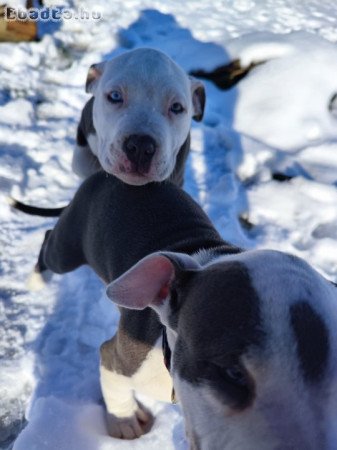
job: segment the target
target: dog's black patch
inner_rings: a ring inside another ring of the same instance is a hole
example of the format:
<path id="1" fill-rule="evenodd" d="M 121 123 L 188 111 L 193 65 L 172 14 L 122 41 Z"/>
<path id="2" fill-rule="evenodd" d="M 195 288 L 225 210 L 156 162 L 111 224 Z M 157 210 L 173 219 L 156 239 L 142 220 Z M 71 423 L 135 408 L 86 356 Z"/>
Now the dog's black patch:
<path id="1" fill-rule="evenodd" d="M 297 346 L 297 353 L 302 371 L 306 380 L 310 382 L 317 382 L 323 378 L 328 364 L 329 348 L 329 336 L 327 328 L 324 322 L 318 313 L 305 301 L 302 301 L 290 306 L 290 321 L 296 338 Z"/>
<path id="2" fill-rule="evenodd" d="M 272 175 L 272 179 L 276 181 L 283 182 L 289 181 L 293 179 L 294 177 L 295 176 L 285 174 L 280 172 L 274 172 Z"/>
<path id="3" fill-rule="evenodd" d="M 209 72 L 202 70 L 196 70 L 189 72 L 189 74 L 198 78 L 205 79 L 212 81 L 216 86 L 222 90 L 228 90 L 234 86 L 252 70 L 256 66 L 263 63 L 263 61 L 256 63 L 251 63 L 249 66 L 243 67 L 240 60 L 235 60 L 225 65 L 220 66 Z"/>
<path id="4" fill-rule="evenodd" d="M 94 97 L 91 97 L 85 105 L 82 111 L 81 118 L 78 126 L 77 133 L 77 144 L 81 146 L 87 145 L 87 137 L 91 134 L 95 134 L 96 132 L 93 122 L 93 109 Z"/>
<path id="5" fill-rule="evenodd" d="M 185 299 L 182 305 L 178 321 L 178 338 L 174 358 L 174 365 L 180 376 L 193 384 L 206 384 L 217 393 L 224 403 L 238 409 L 246 408 L 252 401 L 254 397 L 254 382 L 241 363 L 241 357 L 251 346 L 259 346 L 263 343 L 264 337 L 261 323 L 259 298 L 252 285 L 247 268 L 241 263 L 232 261 L 217 263 L 201 271 L 196 271 L 187 284 L 177 295 L 183 295 Z"/>
<path id="6" fill-rule="evenodd" d="M 76 141 L 78 146 L 83 147 L 87 146 L 88 145 L 87 140 L 84 134 L 83 129 L 79 126 L 78 125 L 77 132 Z"/>

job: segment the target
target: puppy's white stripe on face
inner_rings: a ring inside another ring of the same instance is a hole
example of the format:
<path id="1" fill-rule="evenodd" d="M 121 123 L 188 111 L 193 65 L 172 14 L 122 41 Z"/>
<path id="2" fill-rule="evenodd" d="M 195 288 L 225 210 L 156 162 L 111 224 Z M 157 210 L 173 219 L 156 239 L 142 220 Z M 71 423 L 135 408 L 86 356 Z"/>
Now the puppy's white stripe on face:
<path id="1" fill-rule="evenodd" d="M 264 319 L 264 326 L 270 336 L 269 342 L 271 346 L 286 358 L 285 353 L 286 349 L 285 342 L 288 341 L 288 345 L 291 350 L 288 354 L 288 363 L 301 368 L 301 377 L 306 381 L 318 382 L 329 372 L 329 366 L 336 355 L 336 325 L 337 318 L 336 299 L 337 289 L 304 261 L 294 256 L 274 251 L 261 251 L 259 260 L 247 257 L 245 262 L 252 276 L 253 283 L 261 299 Z"/>

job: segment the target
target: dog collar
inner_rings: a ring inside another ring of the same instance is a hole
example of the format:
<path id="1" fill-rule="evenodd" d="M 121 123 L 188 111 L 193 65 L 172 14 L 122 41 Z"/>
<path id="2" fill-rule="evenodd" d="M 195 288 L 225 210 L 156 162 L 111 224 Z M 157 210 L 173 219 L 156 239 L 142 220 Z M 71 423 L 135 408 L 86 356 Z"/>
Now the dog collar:
<path id="1" fill-rule="evenodd" d="M 168 342 L 167 336 L 166 327 L 163 327 L 162 338 L 162 349 L 163 353 L 164 363 L 168 371 L 170 372 L 171 366 L 171 351 Z"/>
<path id="2" fill-rule="evenodd" d="M 171 357 L 172 353 L 168 343 L 166 328 L 167 327 L 163 327 L 162 338 L 162 347 L 164 363 L 168 371 L 170 372 L 171 366 Z M 171 402 L 174 404 L 178 402 L 177 401 L 174 388 L 172 388 L 171 398 Z"/>

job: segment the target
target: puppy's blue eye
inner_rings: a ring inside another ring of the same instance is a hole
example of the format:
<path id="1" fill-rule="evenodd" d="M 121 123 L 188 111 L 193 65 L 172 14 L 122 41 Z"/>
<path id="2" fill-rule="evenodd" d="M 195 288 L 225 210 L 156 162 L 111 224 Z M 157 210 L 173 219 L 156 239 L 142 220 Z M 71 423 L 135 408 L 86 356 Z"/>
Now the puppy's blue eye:
<path id="1" fill-rule="evenodd" d="M 174 102 L 171 106 L 169 110 L 175 114 L 179 114 L 183 112 L 184 110 L 183 106 L 178 102 Z"/>
<path id="2" fill-rule="evenodd" d="M 249 385 L 249 380 L 245 370 L 240 364 L 235 364 L 227 366 L 219 365 L 215 363 L 209 362 L 205 364 L 208 371 L 208 373 L 211 379 L 217 379 L 221 380 L 226 383 L 240 387 L 245 387 Z"/>
<path id="3" fill-rule="evenodd" d="M 121 93 L 119 91 L 115 90 L 113 90 L 107 95 L 107 99 L 112 103 L 121 103 L 123 102 L 123 98 Z"/>
<path id="4" fill-rule="evenodd" d="M 229 379 L 228 380 L 240 386 L 245 386 L 247 383 L 247 379 L 245 374 L 241 368 L 237 366 L 231 366 L 233 367 L 226 368 L 224 371 L 225 376 Z"/>

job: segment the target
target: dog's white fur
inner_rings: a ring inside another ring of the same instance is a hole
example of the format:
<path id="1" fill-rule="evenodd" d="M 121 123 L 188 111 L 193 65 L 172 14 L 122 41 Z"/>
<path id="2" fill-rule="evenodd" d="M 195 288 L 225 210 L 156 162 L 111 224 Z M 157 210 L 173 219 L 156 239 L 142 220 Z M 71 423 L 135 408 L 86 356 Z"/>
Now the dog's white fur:
<path id="1" fill-rule="evenodd" d="M 108 414 L 112 415 L 110 422 L 113 423 L 115 434 L 127 439 L 138 437 L 143 434 L 139 424 L 139 416 L 142 417 L 140 421 L 144 423 L 153 421 L 152 415 L 135 397 L 134 392 L 145 395 L 157 400 L 162 401 L 169 402 L 171 398 L 172 388 L 172 380 L 166 368 L 163 363 L 163 356 L 161 346 L 161 339 L 159 339 L 154 347 L 148 354 L 142 365 L 133 376 L 127 377 L 107 369 L 102 365 L 100 365 L 100 382 L 103 396 Z"/>
<path id="2" fill-rule="evenodd" d="M 127 417 L 135 412 L 136 408 L 136 403 L 133 395 L 130 391 L 130 383 L 134 390 L 141 394 L 147 395 L 159 401 L 170 401 L 172 390 L 172 380 L 167 370 L 163 364 L 163 356 L 161 346 L 161 338 L 149 353 L 142 365 L 132 377 L 127 377 L 108 370 L 104 366 L 100 365 L 100 371 L 101 385 L 107 411 L 120 417 Z M 124 393 L 123 384 L 128 385 Z"/>

